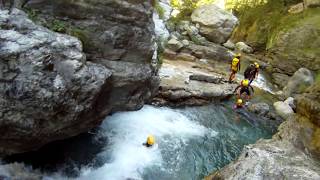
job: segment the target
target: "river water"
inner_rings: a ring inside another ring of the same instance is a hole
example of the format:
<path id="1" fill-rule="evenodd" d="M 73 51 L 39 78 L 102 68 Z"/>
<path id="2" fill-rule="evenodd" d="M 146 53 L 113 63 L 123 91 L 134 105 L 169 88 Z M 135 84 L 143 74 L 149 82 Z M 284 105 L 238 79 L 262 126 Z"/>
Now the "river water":
<path id="1" fill-rule="evenodd" d="M 8 162 L 19 161 L 42 171 L 46 174 L 46 179 L 118 180 L 127 179 L 182 179 L 186 180 L 200 179 L 234 160 L 240 153 L 244 145 L 252 143 L 261 138 L 270 138 L 275 129 L 270 122 L 261 119 L 245 110 L 235 111 L 231 109 L 232 103 L 225 103 L 200 107 L 192 107 L 180 109 L 160 108 L 146 105 L 143 109 L 133 112 L 121 112 L 108 117 L 101 126 L 92 132 L 82 135 L 71 140 L 46 147 L 42 151 L 9 158 Z M 149 134 L 155 135 L 156 145 L 150 149 L 141 145 Z"/>

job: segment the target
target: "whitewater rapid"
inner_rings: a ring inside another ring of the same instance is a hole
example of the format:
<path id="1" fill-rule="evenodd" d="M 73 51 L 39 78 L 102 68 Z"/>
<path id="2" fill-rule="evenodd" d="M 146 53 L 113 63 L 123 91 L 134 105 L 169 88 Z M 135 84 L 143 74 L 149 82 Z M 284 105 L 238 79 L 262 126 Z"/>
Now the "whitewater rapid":
<path id="1" fill-rule="evenodd" d="M 106 137 L 109 141 L 103 152 L 97 155 L 109 161 L 102 166 L 102 167 L 95 169 L 87 167 L 82 168 L 79 179 L 85 180 L 90 179 L 108 180 L 113 179 L 121 180 L 122 179 L 142 179 L 142 175 L 145 169 L 154 167 L 161 168 L 164 162 L 161 151 L 171 151 L 173 153 L 182 146 L 186 145 L 190 139 L 202 137 L 206 134 L 213 136 L 217 135 L 216 132 L 201 125 L 194 121 L 190 120 L 184 115 L 174 110 L 166 108 L 157 108 L 149 106 L 145 106 L 142 110 L 134 112 L 117 113 L 107 118 L 102 125 L 103 130 L 101 135 Z M 150 134 L 154 135 L 156 139 L 156 146 L 151 148 L 147 148 L 141 145 L 146 141 L 146 137 Z M 177 153 L 174 158 L 180 158 Z"/>

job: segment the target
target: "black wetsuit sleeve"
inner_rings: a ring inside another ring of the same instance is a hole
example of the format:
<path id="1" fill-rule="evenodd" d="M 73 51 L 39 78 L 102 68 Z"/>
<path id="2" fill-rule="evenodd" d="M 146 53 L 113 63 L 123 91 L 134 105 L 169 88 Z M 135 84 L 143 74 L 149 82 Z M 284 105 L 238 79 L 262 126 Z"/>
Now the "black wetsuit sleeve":
<path id="1" fill-rule="evenodd" d="M 254 88 L 251 86 L 249 86 L 251 89 L 254 94 Z"/>
<path id="2" fill-rule="evenodd" d="M 234 91 L 234 93 L 242 86 L 240 85 L 236 87 Z"/>

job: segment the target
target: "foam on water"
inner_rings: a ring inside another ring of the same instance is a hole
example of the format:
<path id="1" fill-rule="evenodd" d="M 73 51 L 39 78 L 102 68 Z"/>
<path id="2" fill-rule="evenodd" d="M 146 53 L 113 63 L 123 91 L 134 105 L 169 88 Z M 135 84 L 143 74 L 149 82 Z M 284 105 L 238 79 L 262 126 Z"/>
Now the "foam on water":
<path id="1" fill-rule="evenodd" d="M 198 123 L 190 120 L 185 116 L 175 110 L 164 108 L 157 108 L 149 106 L 145 106 L 141 111 L 131 112 L 117 113 L 112 116 L 108 117 L 102 126 L 104 134 L 102 135 L 107 137 L 109 141 L 105 148 L 106 150 L 100 154 L 101 158 L 107 159 L 107 162 L 101 167 L 97 169 L 87 168 L 83 168 L 81 172 L 80 179 L 128 179 L 126 178 L 142 179 L 143 170 L 147 167 L 157 166 L 161 168 L 163 161 L 161 152 L 163 151 L 176 149 L 188 143 L 188 140 L 192 138 L 198 138 L 209 134 L 213 136 L 218 134 L 216 132 L 198 124 Z M 146 137 L 150 134 L 154 135 L 156 140 L 157 146 L 148 149 L 141 144 L 146 141 Z M 179 159 L 178 153 L 175 158 Z"/>

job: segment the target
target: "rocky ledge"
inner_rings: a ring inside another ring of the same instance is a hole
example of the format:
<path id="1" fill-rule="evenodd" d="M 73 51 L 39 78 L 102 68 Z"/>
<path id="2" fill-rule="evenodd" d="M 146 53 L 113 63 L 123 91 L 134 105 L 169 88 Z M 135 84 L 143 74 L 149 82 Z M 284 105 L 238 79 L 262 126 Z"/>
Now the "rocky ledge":
<path id="1" fill-rule="evenodd" d="M 158 85 L 158 79 L 150 65 L 152 54 L 152 27 L 151 14 L 136 22 L 141 29 L 150 29 L 150 31 L 144 31 L 147 35 L 139 41 L 133 41 L 122 43 L 123 55 L 114 62 L 114 58 L 108 59 L 104 56 L 94 57 L 98 54 L 91 50 L 83 52 L 81 41 L 74 37 L 57 33 L 49 30 L 32 22 L 23 11 L 14 8 L 10 15 L 8 10 L 0 10 L 0 128 L 2 132 L 0 139 L 0 155 L 4 155 L 24 152 L 37 149 L 47 143 L 77 135 L 97 126 L 111 112 L 122 110 L 133 110 L 139 108 L 154 95 Z M 126 9 L 126 16 L 113 17 L 110 21 L 122 24 L 122 28 L 131 28 L 134 23 L 135 19 L 129 19 L 125 22 L 125 17 L 136 17 L 132 13 L 144 14 L 143 12 L 151 12 L 152 8 L 149 2 L 144 6 L 136 5 L 140 2 L 121 1 Z M 118 42 L 117 36 L 110 36 L 111 40 L 104 43 L 108 53 L 116 53 L 120 50 L 115 48 L 112 43 Z M 144 56 L 136 56 L 137 47 L 146 49 Z M 74 6 L 78 5 L 85 8 L 84 4 L 76 4 L 72 7 L 68 6 L 71 12 L 75 12 Z M 120 37 L 126 40 L 126 36 L 140 38 L 131 34 L 125 34 Z M 112 14 L 112 6 L 104 10 Z M 80 14 L 87 11 L 76 11 Z M 94 18 L 92 12 L 89 17 Z M 94 59 L 87 59 L 88 55 Z M 108 1 L 106 5 L 113 4 Z M 138 27 L 135 32 L 139 34 Z M 60 6 L 64 1 L 59 1 Z M 93 3 L 98 1 L 87 1 Z M 116 4 L 121 3 L 117 0 Z"/>
<path id="2" fill-rule="evenodd" d="M 196 61 L 187 61 L 176 59 L 178 60 L 164 60 L 161 69 L 160 67 L 159 75 L 161 79 L 159 90 L 159 94 L 154 98 L 153 103 L 155 105 L 183 106 L 188 105 L 194 106 L 195 105 L 202 105 L 207 104 L 213 101 L 217 101 L 225 99 L 232 96 L 234 90 L 237 85 L 235 84 L 229 84 L 224 76 L 220 74 L 213 68 L 207 65 L 206 62 Z"/>

